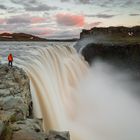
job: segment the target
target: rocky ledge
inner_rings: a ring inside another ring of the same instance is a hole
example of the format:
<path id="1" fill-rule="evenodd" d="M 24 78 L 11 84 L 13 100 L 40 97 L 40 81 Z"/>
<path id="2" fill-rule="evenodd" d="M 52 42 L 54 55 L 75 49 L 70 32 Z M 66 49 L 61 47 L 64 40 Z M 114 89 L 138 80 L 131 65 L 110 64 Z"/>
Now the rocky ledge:
<path id="1" fill-rule="evenodd" d="M 51 131 L 47 134 L 43 132 L 42 125 L 42 121 L 33 117 L 32 112 L 33 108 L 32 107 L 32 101 L 30 89 L 29 79 L 25 72 L 22 69 L 15 66 L 11 68 L 4 64 L 5 65 L 0 65 L 0 140 L 70 140 L 70 137 L 69 132 L 63 132 Z"/>

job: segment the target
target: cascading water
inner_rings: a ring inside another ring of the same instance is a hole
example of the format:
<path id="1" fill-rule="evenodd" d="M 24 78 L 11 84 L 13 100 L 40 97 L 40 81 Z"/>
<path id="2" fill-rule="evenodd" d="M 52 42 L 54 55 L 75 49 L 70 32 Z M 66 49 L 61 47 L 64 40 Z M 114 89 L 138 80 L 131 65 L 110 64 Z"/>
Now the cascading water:
<path id="1" fill-rule="evenodd" d="M 41 110 L 41 114 L 43 118 L 45 130 L 49 129 L 53 129 L 62 130 L 68 129 L 66 125 L 66 115 L 73 117 L 74 115 L 74 105 L 73 107 L 75 101 L 76 87 L 80 80 L 83 74 L 86 73 L 87 69 L 87 65 L 79 56 L 74 49 L 75 48 L 67 47 L 47 47 L 49 48 L 45 48 L 38 50 L 38 55 L 39 55 L 36 59 L 31 57 L 32 58 L 28 58 L 28 66 L 26 70 L 28 73 L 31 80 L 32 87 L 35 95 L 34 99 L 36 96 Z M 36 107 L 34 107 L 35 109 L 36 114 L 34 115 L 38 116 L 38 111 L 36 111 Z M 76 66 L 78 63 L 79 67 Z M 34 105 L 36 106 L 35 102 Z"/>
<path id="2" fill-rule="evenodd" d="M 42 47 L 24 46 L 20 47 L 10 48 L 10 51 L 14 52 L 16 65 L 23 67 L 27 72 L 31 80 L 31 85 L 35 116 L 38 118 L 42 118 L 44 126 L 45 131 L 52 129 L 63 131 L 67 130 L 70 131 L 71 138 L 74 140 L 85 140 L 89 139 L 94 140 L 139 140 L 140 138 L 139 129 L 140 131 L 140 106 L 139 99 L 134 97 L 135 93 L 139 88 L 134 86 L 134 82 L 132 81 L 130 76 L 122 72 L 118 71 L 108 64 L 100 61 L 95 62 L 92 67 L 89 67 L 82 57 L 77 53 L 73 47 L 65 47 L 65 45 L 60 44 L 58 45 L 51 45 L 48 47 Z M 9 46 L 6 51 L 9 50 Z"/>

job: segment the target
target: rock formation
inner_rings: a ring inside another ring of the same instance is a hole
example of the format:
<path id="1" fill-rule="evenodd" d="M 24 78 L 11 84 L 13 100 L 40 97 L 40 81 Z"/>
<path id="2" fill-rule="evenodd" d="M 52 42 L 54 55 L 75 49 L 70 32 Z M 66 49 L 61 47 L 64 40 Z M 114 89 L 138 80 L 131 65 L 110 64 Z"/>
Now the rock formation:
<path id="1" fill-rule="evenodd" d="M 75 47 L 78 51 L 80 50 L 86 60 L 91 64 L 96 58 L 101 59 L 104 61 L 107 61 L 118 67 L 119 66 L 124 67 L 128 69 L 135 70 L 140 68 L 140 26 L 130 27 L 124 27 L 120 26 L 122 27 L 99 27 L 93 28 L 89 30 L 83 30 L 80 35 L 80 39 L 75 46 Z"/>
<path id="2" fill-rule="evenodd" d="M 29 79 L 24 71 L 20 68 L 13 66 L 15 67 L 8 67 L 5 63 L 4 65 L 0 65 L 0 140 L 70 140 L 69 132 L 63 132 L 51 131 L 47 134 L 43 132 L 42 125 L 42 121 L 33 117 L 32 112 L 32 101 L 29 82 Z"/>

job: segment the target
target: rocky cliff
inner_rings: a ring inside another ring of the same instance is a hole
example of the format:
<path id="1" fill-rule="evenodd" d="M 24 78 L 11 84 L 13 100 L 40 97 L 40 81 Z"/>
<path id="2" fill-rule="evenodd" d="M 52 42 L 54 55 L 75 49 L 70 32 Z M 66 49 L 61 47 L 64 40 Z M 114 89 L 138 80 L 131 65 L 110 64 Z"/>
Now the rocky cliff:
<path id="1" fill-rule="evenodd" d="M 118 64 L 120 67 L 120 65 L 127 68 L 135 70 L 140 68 L 140 26 L 130 27 L 124 27 L 120 26 L 122 27 L 105 27 L 93 28 L 89 30 L 83 30 L 80 35 L 80 39 L 75 46 L 79 52 L 79 49 L 83 55 L 88 62 L 91 63 L 96 59 L 96 58 L 101 59 L 104 61 L 107 61 L 118 67 Z"/>
<path id="2" fill-rule="evenodd" d="M 140 26 L 129 27 L 119 26 L 117 27 L 96 27 L 92 28 L 89 30 L 83 29 L 81 33 L 80 34 L 80 38 L 83 38 L 89 35 L 95 36 L 98 35 L 104 35 L 102 34 L 107 35 L 120 35 L 121 37 L 134 36 L 140 36 Z"/>
<path id="3" fill-rule="evenodd" d="M 77 47 L 79 51 L 81 44 L 85 46 L 90 43 L 103 44 L 107 44 L 109 45 L 116 44 L 120 45 L 137 44 L 139 43 L 140 45 L 140 26 L 130 27 L 125 27 L 121 26 L 119 27 L 98 27 L 98 28 L 96 27 L 89 30 L 85 30 L 84 28 L 80 34 L 80 40 L 77 42 L 76 47 Z"/>
<path id="4" fill-rule="evenodd" d="M 33 108 L 32 107 L 32 101 L 29 82 L 29 79 L 24 71 L 20 68 L 14 66 L 13 68 L 9 67 L 5 64 L 6 65 L 0 65 L 0 140 L 70 140 L 69 132 L 63 132 L 51 131 L 47 134 L 43 132 L 42 125 L 42 121 L 33 117 L 32 112 Z"/>

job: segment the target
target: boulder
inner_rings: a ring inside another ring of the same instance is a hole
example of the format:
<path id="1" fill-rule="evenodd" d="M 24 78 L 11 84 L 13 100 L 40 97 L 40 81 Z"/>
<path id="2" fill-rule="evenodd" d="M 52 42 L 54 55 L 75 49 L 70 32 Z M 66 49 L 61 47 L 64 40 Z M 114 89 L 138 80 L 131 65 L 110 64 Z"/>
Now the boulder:
<path id="1" fill-rule="evenodd" d="M 70 140 L 70 136 L 69 132 L 65 131 L 67 132 L 62 132 L 51 130 L 49 132 L 48 140 Z"/>
<path id="2" fill-rule="evenodd" d="M 11 127 L 13 132 L 12 139 L 13 140 L 26 140 L 24 139 L 29 140 L 44 140 L 48 137 L 47 134 L 43 133 L 43 130 L 41 126 L 41 121 L 37 119 L 25 119 L 27 120 L 19 121 L 18 121 L 12 124 Z"/>

